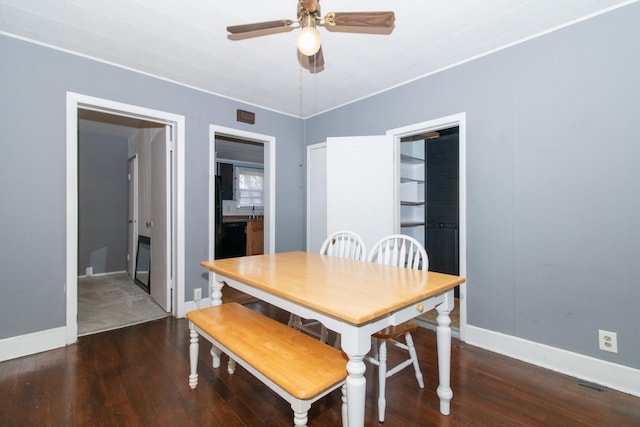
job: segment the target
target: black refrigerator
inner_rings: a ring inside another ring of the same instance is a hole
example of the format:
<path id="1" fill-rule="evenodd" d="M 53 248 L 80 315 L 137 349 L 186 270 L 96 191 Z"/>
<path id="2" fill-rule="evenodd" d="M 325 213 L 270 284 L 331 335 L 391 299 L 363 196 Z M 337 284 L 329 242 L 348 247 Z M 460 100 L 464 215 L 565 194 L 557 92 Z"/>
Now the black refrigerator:
<path id="1" fill-rule="evenodd" d="M 222 214 L 223 206 L 223 200 L 233 200 L 233 165 L 229 164 L 220 164 L 220 174 L 215 176 L 215 259 L 219 259 L 242 256 L 246 256 L 246 221 L 225 221 Z"/>

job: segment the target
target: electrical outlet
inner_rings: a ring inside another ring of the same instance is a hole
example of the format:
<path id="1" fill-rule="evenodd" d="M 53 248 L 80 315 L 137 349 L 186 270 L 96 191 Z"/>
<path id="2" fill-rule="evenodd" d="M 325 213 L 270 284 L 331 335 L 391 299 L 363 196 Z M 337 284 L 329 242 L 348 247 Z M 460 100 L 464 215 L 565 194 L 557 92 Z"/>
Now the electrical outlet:
<path id="1" fill-rule="evenodd" d="M 197 301 L 201 299 L 202 297 L 202 288 L 195 288 L 194 291 L 194 300 Z"/>
<path id="2" fill-rule="evenodd" d="M 617 341 L 617 334 L 614 332 L 599 330 L 599 349 L 606 351 L 616 353 L 618 352 Z"/>

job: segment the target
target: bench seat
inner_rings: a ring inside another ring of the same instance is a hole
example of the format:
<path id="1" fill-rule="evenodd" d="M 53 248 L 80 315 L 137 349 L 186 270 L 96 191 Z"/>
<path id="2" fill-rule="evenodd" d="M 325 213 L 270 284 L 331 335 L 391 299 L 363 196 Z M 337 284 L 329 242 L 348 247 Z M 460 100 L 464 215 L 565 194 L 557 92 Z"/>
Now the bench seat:
<path id="1" fill-rule="evenodd" d="M 255 311 L 236 303 L 228 303 L 193 311 L 187 313 L 191 337 L 190 351 L 191 359 L 191 373 L 189 377 L 189 386 L 194 389 L 197 385 L 198 334 L 203 336 L 215 346 L 229 356 L 229 372 L 233 373 L 236 362 L 253 374 L 290 403 L 294 411 L 294 423 L 297 427 L 306 425 L 308 411 L 312 403 L 339 387 L 343 386 L 347 376 L 346 365 L 347 360 L 340 351 Z M 345 421 L 346 400 L 343 387 L 343 421 Z"/>

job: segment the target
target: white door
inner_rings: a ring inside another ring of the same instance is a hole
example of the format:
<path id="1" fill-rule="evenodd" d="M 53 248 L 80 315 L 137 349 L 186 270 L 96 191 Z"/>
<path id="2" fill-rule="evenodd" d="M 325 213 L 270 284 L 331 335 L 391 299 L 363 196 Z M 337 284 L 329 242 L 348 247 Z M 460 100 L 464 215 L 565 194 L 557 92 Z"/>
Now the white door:
<path id="1" fill-rule="evenodd" d="M 151 211 L 150 243 L 151 247 L 150 282 L 150 293 L 153 299 L 167 312 L 171 311 L 171 257 L 172 239 L 170 215 L 171 211 L 171 159 L 170 150 L 171 126 L 166 126 L 164 131 L 155 136 L 151 143 Z"/>
<path id="2" fill-rule="evenodd" d="M 128 160 L 128 249 L 127 258 L 128 266 L 127 270 L 131 278 L 135 278 L 135 256 L 137 248 L 137 203 L 138 199 L 137 184 L 137 157 L 134 156 Z"/>
<path id="3" fill-rule="evenodd" d="M 395 170 L 394 140 L 392 136 L 368 136 L 328 138 L 326 151 L 327 201 L 326 234 L 341 230 L 352 230 L 361 236 L 368 251 L 381 238 L 394 233 L 395 228 L 395 200 L 397 189 Z"/>
<path id="4" fill-rule="evenodd" d="M 315 144 L 307 147 L 307 218 L 307 252 L 318 253 L 327 235 L 326 211 L 327 201 L 326 195 L 327 189 L 326 173 L 327 169 L 326 152 L 326 144 Z"/>

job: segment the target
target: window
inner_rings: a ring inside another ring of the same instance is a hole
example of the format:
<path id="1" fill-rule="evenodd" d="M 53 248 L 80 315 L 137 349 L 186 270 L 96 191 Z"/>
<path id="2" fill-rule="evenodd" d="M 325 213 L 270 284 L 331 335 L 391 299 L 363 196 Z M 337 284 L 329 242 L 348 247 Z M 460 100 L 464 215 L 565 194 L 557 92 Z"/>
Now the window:
<path id="1" fill-rule="evenodd" d="M 236 167 L 236 172 L 237 175 L 236 180 L 237 185 L 236 190 L 236 199 L 238 207 L 244 207 L 263 206 L 263 201 L 264 177 L 263 170 L 240 167 Z"/>

